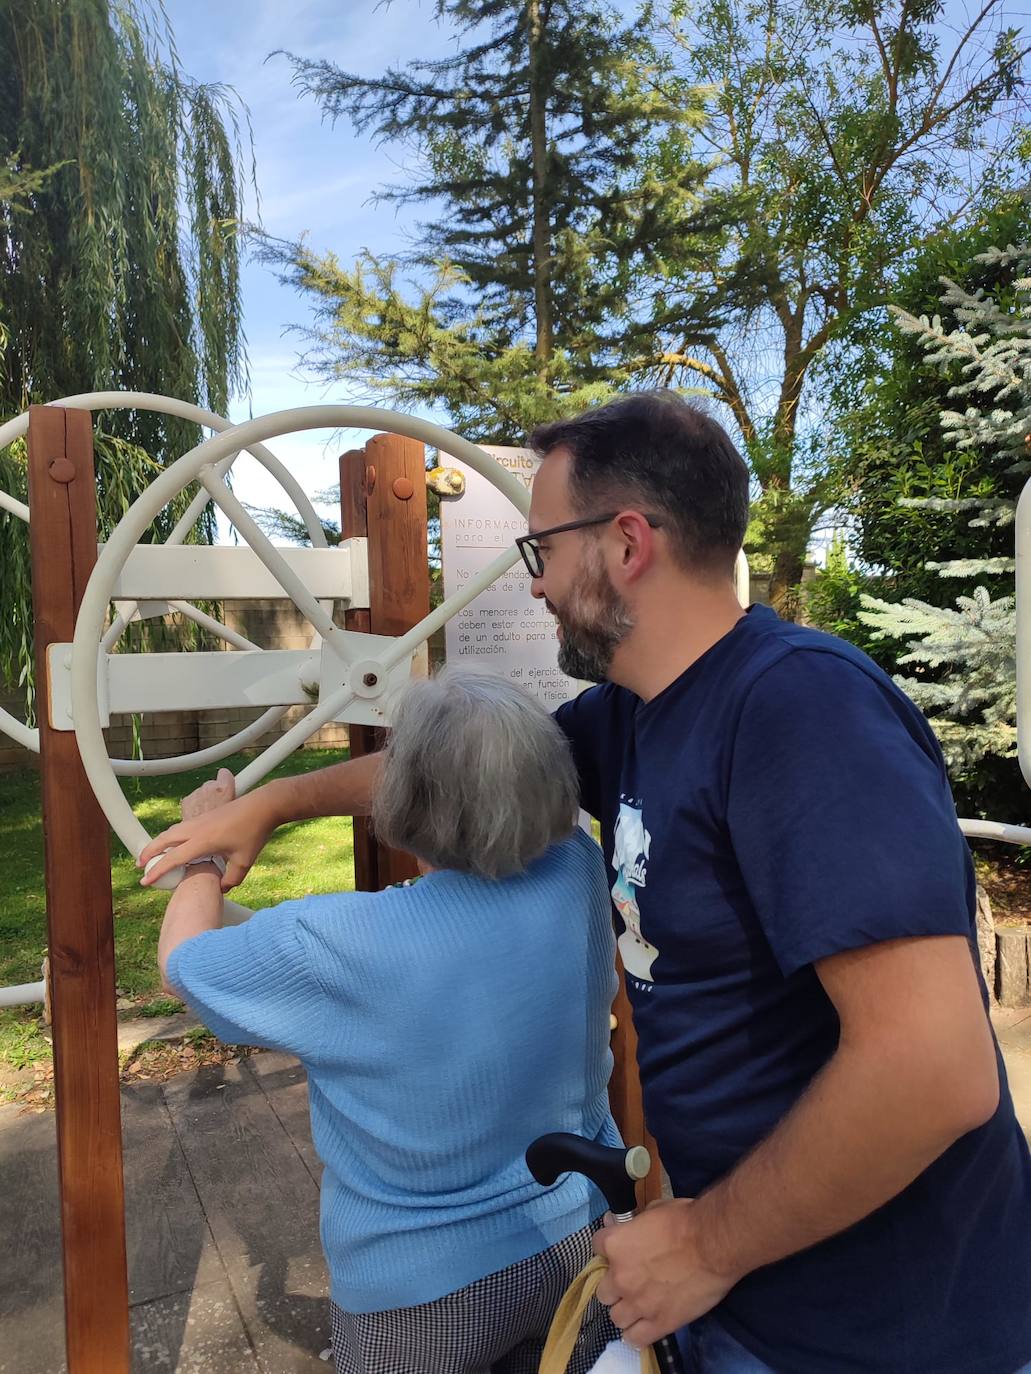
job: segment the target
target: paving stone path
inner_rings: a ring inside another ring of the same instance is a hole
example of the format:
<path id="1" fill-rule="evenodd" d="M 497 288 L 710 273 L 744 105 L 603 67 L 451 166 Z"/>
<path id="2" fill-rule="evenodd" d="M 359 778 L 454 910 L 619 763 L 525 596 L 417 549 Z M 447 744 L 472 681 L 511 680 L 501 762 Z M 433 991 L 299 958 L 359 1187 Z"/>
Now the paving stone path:
<path id="1" fill-rule="evenodd" d="M 294 1059 L 265 1052 L 225 1066 L 205 1067 L 163 1083 L 137 1083 L 122 1090 L 122 1106 L 134 1374 L 290 1374 L 331 1370 L 319 1357 L 329 1344 L 326 1273 L 318 1238 L 318 1163 L 310 1141 L 305 1075 Z M 0 1108 L 0 1374 L 65 1374 L 54 1113 L 24 1113 L 16 1104 Z"/>
<path id="2" fill-rule="evenodd" d="M 208 1066 L 161 1083 L 138 1083 L 122 1089 L 133 1374 L 325 1374 L 332 1367 L 319 1357 L 329 1344 L 326 1274 L 318 1239 L 318 1161 L 311 1145 L 305 1077 L 297 1062 L 282 1054 L 260 1053 L 233 1064 Z M 0 1374 L 65 1374 L 54 1113 L 33 1114 L 9 1104 L 0 1110 Z M 1031 1007 L 993 1013 L 1018 1116 L 1031 1140 L 1031 1011 Z"/>

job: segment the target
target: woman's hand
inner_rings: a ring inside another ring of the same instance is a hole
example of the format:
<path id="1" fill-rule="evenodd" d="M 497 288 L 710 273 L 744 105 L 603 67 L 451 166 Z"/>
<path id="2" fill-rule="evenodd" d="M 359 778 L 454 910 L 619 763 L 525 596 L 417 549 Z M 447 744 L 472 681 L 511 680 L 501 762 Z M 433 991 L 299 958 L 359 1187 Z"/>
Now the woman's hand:
<path id="1" fill-rule="evenodd" d="M 182 801 L 182 821 L 155 836 L 139 855 L 137 865 L 143 868 L 153 857 L 157 860 L 141 879 L 141 885 L 150 886 L 166 872 L 194 858 L 213 853 L 225 858 L 227 866 L 221 885 L 223 893 L 241 883 L 279 819 L 269 804 L 268 787 L 234 800 L 235 781 L 230 771 L 222 768 L 215 780 L 206 783 Z"/>
<path id="2" fill-rule="evenodd" d="M 231 771 L 220 767 L 216 779 L 205 782 L 197 789 L 182 799 L 181 806 L 182 821 L 192 820 L 232 801 L 235 796 L 235 779 Z"/>

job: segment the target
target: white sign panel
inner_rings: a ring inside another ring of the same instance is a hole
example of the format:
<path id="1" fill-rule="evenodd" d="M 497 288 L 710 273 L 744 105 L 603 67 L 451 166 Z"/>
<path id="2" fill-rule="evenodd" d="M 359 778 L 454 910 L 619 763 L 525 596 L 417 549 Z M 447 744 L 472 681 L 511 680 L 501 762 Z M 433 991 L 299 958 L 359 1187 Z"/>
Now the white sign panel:
<path id="1" fill-rule="evenodd" d="M 446 625 L 446 651 L 448 663 L 476 663 L 531 690 L 549 710 L 576 696 L 583 687 L 558 669 L 554 617 L 530 593 L 530 579 L 522 561 L 496 582 Z M 444 597 L 454 594 L 526 530 L 526 522 L 506 498 L 483 477 L 463 463 L 442 455 L 441 461 L 459 469 L 466 477 L 466 490 L 459 499 L 440 501 Z M 530 450 L 511 447 L 485 447 L 485 451 L 529 487 L 540 459 Z"/>

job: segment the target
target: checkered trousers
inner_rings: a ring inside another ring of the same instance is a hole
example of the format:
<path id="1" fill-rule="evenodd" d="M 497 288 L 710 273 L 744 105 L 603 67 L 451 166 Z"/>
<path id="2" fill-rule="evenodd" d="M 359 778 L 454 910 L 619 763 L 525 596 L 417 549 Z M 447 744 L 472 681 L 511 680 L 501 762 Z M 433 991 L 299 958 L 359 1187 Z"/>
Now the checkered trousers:
<path id="1" fill-rule="evenodd" d="M 349 1314 L 332 1303 L 332 1343 L 337 1374 L 536 1374 L 552 1318 L 569 1284 L 592 1257 L 591 1237 L 600 1222 L 574 1233 L 551 1248 L 434 1301 L 414 1306 L 365 1314 Z M 568 1374 L 587 1374 L 608 1344 L 618 1336 L 605 1308 L 592 1298 Z"/>

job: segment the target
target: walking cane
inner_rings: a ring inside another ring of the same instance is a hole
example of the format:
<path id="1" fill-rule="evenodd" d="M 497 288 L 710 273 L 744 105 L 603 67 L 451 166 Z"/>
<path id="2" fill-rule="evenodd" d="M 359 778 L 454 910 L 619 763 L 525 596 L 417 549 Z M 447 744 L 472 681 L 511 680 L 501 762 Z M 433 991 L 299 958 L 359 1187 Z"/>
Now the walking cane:
<path id="1" fill-rule="evenodd" d="M 525 1157 L 528 1168 L 538 1183 L 550 1187 L 562 1173 L 578 1172 L 590 1179 L 602 1192 L 617 1224 L 631 1220 L 637 1211 L 636 1182 L 647 1175 L 651 1166 L 650 1154 L 642 1145 L 626 1149 L 606 1146 L 569 1133 L 551 1133 L 538 1138 L 527 1149 Z M 652 1347 L 661 1374 L 685 1374 L 685 1368 L 675 1333 L 658 1339 Z"/>

